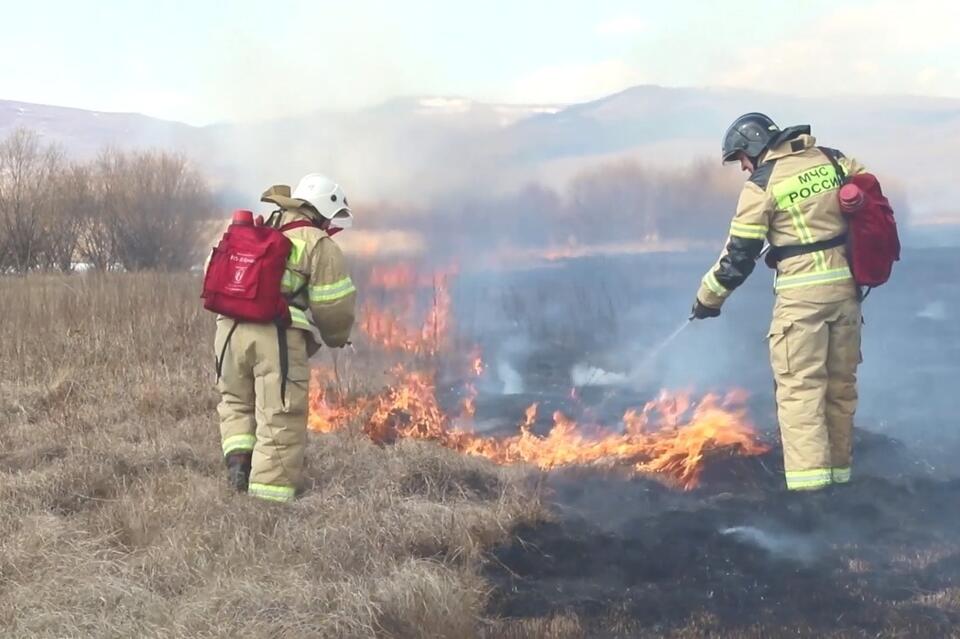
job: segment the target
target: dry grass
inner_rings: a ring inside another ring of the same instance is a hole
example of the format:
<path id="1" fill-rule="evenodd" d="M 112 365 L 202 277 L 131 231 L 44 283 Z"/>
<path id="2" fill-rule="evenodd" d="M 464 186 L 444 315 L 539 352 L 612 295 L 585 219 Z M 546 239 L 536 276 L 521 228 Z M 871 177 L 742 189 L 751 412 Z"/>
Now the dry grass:
<path id="1" fill-rule="evenodd" d="M 515 525 L 542 517 L 543 511 L 524 474 L 414 441 L 383 449 L 353 434 L 311 437 L 308 454 L 310 491 L 294 505 L 277 505 L 230 494 L 222 479 L 212 375 L 212 318 L 199 307 L 197 280 L 186 276 L 103 276 L 0 278 L 3 320 L 0 339 L 0 635 L 20 637 L 394 637 L 469 638 L 491 625 L 482 616 L 489 589 L 480 573 L 485 548 L 504 539 Z"/>

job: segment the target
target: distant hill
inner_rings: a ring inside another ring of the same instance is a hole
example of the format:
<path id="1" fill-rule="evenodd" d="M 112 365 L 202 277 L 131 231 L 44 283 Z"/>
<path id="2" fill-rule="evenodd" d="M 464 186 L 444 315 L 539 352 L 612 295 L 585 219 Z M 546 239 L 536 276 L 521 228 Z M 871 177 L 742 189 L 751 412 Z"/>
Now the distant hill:
<path id="1" fill-rule="evenodd" d="M 12 101 L 0 100 L 0 138 L 19 127 L 31 128 L 41 134 L 45 140 L 62 145 L 68 153 L 81 157 L 93 156 L 102 148 L 108 146 L 123 148 L 153 147 L 176 148 L 187 147 L 197 134 L 198 129 L 185 124 L 153 118 L 139 114 L 99 112 L 65 107 L 41 105 Z"/>
<path id="2" fill-rule="evenodd" d="M 954 209 L 960 195 L 951 156 L 960 138 L 960 100 L 914 96 L 802 98 L 778 94 L 724 89 L 638 86 L 596 101 L 573 105 L 499 105 L 445 97 L 409 97 L 354 112 L 317 112 L 279 120 L 197 127 L 131 114 L 112 114 L 0 101 L 0 134 L 20 125 L 35 128 L 75 153 L 87 155 L 106 144 L 124 147 L 159 146 L 186 151 L 204 165 L 223 190 L 247 198 L 271 181 L 294 181 L 298 175 L 311 170 L 328 170 L 367 199 L 387 198 L 415 204 L 439 194 L 454 192 L 493 193 L 518 187 L 531 178 L 559 184 L 581 169 L 611 160 L 632 159 L 666 168 L 700 157 L 716 158 L 722 132 L 735 116 L 751 109 L 765 111 L 783 125 L 809 122 L 820 142 L 854 155 L 890 183 L 903 185 L 920 217 Z"/>

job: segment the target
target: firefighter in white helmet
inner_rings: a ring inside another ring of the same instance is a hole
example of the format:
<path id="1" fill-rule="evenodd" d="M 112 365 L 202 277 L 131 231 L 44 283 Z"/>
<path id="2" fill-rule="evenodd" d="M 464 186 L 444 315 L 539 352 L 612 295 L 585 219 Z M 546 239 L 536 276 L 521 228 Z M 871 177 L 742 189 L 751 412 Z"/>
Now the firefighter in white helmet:
<path id="1" fill-rule="evenodd" d="M 310 373 L 308 360 L 323 344 L 335 348 L 347 345 L 354 320 L 356 289 L 347 272 L 342 252 L 330 236 L 352 225 L 352 212 L 341 186 L 325 176 L 315 173 L 304 176 L 291 194 L 289 185 L 273 185 L 262 194 L 261 201 L 278 206 L 266 223 L 276 228 L 303 220 L 313 222 L 285 232 L 292 245 L 281 287 L 288 301 L 292 324 L 286 331 L 286 354 L 278 350 L 277 330 L 272 324 L 236 323 L 224 318 L 218 319 L 215 346 L 220 363 L 219 404 L 221 443 L 230 481 L 236 489 L 272 501 L 291 501 L 300 490 L 307 430 L 307 395 Z M 282 385 L 283 368 L 287 373 L 286 383 Z"/>

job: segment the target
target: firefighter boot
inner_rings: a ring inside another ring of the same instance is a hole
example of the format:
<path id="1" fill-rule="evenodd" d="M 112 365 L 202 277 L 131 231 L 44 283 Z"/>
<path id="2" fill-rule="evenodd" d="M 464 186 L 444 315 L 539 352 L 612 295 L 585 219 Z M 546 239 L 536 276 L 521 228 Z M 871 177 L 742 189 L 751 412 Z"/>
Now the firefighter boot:
<path id="1" fill-rule="evenodd" d="M 230 454 L 225 457 L 229 485 L 238 492 L 247 492 L 249 480 L 251 470 L 252 454 L 249 452 L 239 452 Z"/>

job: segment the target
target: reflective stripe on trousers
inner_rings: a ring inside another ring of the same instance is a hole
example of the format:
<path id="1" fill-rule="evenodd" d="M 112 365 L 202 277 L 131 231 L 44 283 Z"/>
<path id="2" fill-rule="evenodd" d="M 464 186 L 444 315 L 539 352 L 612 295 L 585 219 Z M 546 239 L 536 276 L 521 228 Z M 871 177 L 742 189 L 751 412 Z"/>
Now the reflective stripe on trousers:
<path id="1" fill-rule="evenodd" d="M 233 452 L 247 452 L 252 451 L 256 443 L 256 436 L 252 434 L 240 434 L 227 437 L 222 442 L 223 455 L 226 456 Z"/>
<path id="2" fill-rule="evenodd" d="M 817 469 L 806 471 L 786 471 L 785 475 L 788 490 L 809 490 L 821 488 L 831 484 L 845 484 L 850 482 L 851 478 L 851 467 L 845 467 L 843 468 Z"/>
<path id="3" fill-rule="evenodd" d="M 263 499 L 271 501 L 286 502 L 292 501 L 295 497 L 295 488 L 291 486 L 279 486 L 256 483 L 250 483 L 248 487 L 248 494 Z"/>
<path id="4" fill-rule="evenodd" d="M 848 483 L 851 479 L 851 467 L 845 467 L 843 468 L 832 468 L 832 479 L 833 483 Z"/>
<path id="5" fill-rule="evenodd" d="M 786 483 L 788 490 L 810 490 L 822 488 L 832 483 L 832 470 L 828 468 L 822 468 L 820 469 L 794 471 L 785 471 Z"/>

